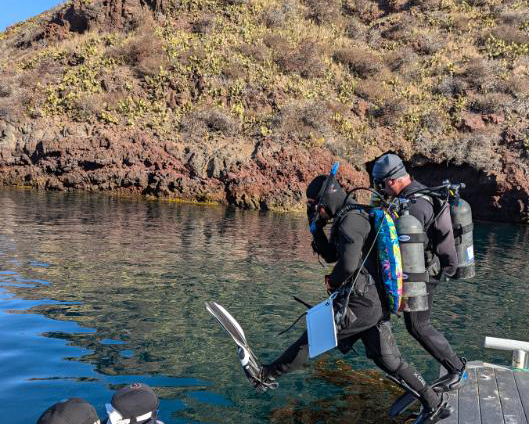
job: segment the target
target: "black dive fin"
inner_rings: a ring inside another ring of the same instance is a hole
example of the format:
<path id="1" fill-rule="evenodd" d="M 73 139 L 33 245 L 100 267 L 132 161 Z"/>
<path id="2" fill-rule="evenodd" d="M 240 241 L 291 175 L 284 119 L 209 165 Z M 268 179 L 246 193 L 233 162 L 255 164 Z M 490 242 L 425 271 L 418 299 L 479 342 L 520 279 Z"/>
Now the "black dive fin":
<path id="1" fill-rule="evenodd" d="M 389 412 L 390 417 L 395 417 L 401 414 L 414 405 L 418 399 L 415 395 L 408 391 L 407 391 L 396 399 L 392 405 Z M 433 390 L 437 393 L 443 393 L 444 389 L 442 384 L 446 378 L 446 373 L 433 382 L 431 386 Z M 463 380 L 467 377 L 465 376 Z"/>
<path id="2" fill-rule="evenodd" d="M 221 325 L 239 346 L 244 347 L 248 347 L 247 341 L 243 330 L 239 323 L 235 319 L 228 311 L 216 302 L 206 302 L 206 309 L 218 320 Z"/>

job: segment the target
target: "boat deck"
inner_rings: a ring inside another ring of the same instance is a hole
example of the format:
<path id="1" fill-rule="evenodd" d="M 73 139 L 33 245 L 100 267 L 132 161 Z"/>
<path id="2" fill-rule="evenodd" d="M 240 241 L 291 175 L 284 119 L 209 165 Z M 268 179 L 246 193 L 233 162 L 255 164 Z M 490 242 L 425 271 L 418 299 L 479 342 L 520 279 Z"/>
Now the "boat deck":
<path id="1" fill-rule="evenodd" d="M 457 391 L 450 392 L 450 403 L 455 409 L 455 413 L 440 422 L 444 424 L 528 424 L 529 418 L 529 372 L 521 370 L 513 370 L 509 368 L 476 361 L 467 363 L 467 370 L 470 381 Z"/>

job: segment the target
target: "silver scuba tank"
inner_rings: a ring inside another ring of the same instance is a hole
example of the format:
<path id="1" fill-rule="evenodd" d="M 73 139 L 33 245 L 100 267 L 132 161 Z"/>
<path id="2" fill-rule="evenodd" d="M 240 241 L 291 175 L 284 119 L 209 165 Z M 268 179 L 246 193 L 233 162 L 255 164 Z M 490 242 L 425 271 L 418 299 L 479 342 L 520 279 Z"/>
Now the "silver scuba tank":
<path id="1" fill-rule="evenodd" d="M 404 209 L 396 224 L 403 266 L 403 310 L 406 312 L 415 312 L 428 310 L 428 296 L 426 284 L 429 280 L 428 272 L 426 270 L 425 263 L 424 244 L 426 241 L 426 235 L 419 220 L 410 214 L 406 207 Z"/>
<path id="2" fill-rule="evenodd" d="M 473 241 L 473 225 L 471 207 L 465 200 L 458 197 L 450 201 L 450 212 L 454 235 L 455 244 L 458 260 L 458 267 L 454 278 L 459 279 L 467 279 L 475 276 L 475 265 Z"/>

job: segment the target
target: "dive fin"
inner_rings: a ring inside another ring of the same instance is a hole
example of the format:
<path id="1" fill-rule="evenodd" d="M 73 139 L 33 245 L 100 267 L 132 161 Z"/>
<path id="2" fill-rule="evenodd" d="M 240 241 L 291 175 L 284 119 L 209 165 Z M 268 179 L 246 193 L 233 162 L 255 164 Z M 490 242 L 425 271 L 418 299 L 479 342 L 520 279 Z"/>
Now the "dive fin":
<path id="1" fill-rule="evenodd" d="M 243 347 L 247 347 L 247 341 L 243 330 L 239 323 L 235 319 L 228 311 L 216 302 L 206 302 L 206 309 L 218 320 L 221 325 L 239 346 Z"/>
<path id="2" fill-rule="evenodd" d="M 396 399 L 392 405 L 389 412 L 390 417 L 395 417 L 401 414 L 414 405 L 418 399 L 415 395 L 408 391 L 407 391 Z M 445 374 L 433 382 L 431 386 L 433 390 L 437 393 L 442 393 L 446 390 L 445 382 L 448 375 Z M 461 383 L 460 385 L 454 386 L 449 390 L 455 390 L 461 387 Z M 467 378 L 467 374 L 465 373 L 462 379 L 463 384 Z"/>
<path id="3" fill-rule="evenodd" d="M 228 311 L 216 302 L 206 302 L 206 309 L 218 320 L 221 325 L 237 344 L 237 355 L 246 376 L 256 391 L 261 393 L 269 389 L 276 389 L 278 384 L 273 377 L 264 375 L 264 369 L 249 346 L 241 326 Z"/>

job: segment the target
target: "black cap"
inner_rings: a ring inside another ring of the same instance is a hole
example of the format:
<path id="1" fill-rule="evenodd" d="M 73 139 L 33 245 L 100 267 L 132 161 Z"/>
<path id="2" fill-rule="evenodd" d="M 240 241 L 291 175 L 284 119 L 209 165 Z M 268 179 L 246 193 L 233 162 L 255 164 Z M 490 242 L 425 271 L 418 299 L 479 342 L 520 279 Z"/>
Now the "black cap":
<path id="1" fill-rule="evenodd" d="M 375 161 L 371 174 L 374 179 L 384 180 L 388 178 L 399 178 L 405 176 L 407 173 L 405 166 L 402 160 L 399 156 L 394 154 L 389 153 L 383 155 Z"/>
<path id="2" fill-rule="evenodd" d="M 95 409 L 92 405 L 80 398 L 72 398 L 55 404 L 54 404 L 43 413 L 38 420 L 36 424 L 94 424 L 99 423 L 99 418 Z"/>
<path id="3" fill-rule="evenodd" d="M 156 423 L 156 417 L 159 406 L 159 399 L 155 392 L 147 385 L 140 383 L 133 383 L 117 391 L 113 396 L 111 402 L 112 407 L 119 412 L 124 419 L 131 419 L 131 423 Z M 144 419 L 139 419 L 149 413 L 153 415 Z"/>

